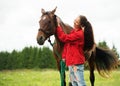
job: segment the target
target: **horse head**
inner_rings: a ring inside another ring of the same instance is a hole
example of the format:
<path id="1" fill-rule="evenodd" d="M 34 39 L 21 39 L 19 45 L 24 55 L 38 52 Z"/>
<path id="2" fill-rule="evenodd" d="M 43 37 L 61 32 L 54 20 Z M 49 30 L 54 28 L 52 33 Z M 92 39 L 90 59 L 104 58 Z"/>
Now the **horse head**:
<path id="1" fill-rule="evenodd" d="M 57 22 L 55 13 L 56 9 L 57 8 L 53 9 L 52 11 L 46 11 L 43 9 L 41 9 L 42 16 L 41 17 L 39 23 L 40 27 L 38 31 L 37 37 L 37 41 L 39 45 L 43 45 L 46 39 L 50 37 L 51 35 L 55 34 L 55 33 L 57 26 Z"/>

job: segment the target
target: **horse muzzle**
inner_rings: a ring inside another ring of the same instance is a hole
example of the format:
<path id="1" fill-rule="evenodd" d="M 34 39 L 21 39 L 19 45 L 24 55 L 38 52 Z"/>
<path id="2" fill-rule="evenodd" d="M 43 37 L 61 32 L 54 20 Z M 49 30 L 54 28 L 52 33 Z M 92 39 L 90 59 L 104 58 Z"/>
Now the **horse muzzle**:
<path id="1" fill-rule="evenodd" d="M 43 45 L 45 41 L 45 37 L 43 36 L 41 36 L 37 38 L 37 42 L 39 45 Z"/>

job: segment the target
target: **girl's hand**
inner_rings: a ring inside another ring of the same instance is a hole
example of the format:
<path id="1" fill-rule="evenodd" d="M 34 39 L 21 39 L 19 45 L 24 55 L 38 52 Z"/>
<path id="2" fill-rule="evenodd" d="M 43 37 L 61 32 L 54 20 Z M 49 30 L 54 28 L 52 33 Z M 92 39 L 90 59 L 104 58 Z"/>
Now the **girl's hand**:
<path id="1" fill-rule="evenodd" d="M 63 62 L 65 62 L 65 59 L 62 59 Z"/>

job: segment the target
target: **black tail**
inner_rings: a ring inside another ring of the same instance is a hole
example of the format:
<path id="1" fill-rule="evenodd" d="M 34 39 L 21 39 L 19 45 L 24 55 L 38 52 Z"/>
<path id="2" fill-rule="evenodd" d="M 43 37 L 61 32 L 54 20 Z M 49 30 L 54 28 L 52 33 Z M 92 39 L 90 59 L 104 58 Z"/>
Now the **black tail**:
<path id="1" fill-rule="evenodd" d="M 114 69 L 116 69 L 118 64 L 118 60 L 116 56 L 113 51 L 104 49 L 97 47 L 96 48 L 96 52 L 95 61 L 96 67 L 100 75 L 105 77 L 108 76 L 109 76 L 109 72 Z"/>

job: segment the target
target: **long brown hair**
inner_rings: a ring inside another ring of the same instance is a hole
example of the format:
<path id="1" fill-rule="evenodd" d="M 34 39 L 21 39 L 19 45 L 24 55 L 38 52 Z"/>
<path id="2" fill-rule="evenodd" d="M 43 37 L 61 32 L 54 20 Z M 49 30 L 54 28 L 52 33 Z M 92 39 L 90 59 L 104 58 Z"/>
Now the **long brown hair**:
<path id="1" fill-rule="evenodd" d="M 89 50 L 93 48 L 94 43 L 94 39 L 92 26 L 90 22 L 89 22 L 85 16 L 81 15 L 80 16 L 80 24 L 83 28 L 84 26 L 84 50 Z"/>

